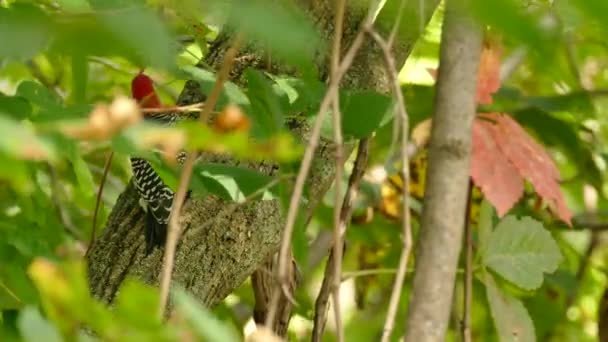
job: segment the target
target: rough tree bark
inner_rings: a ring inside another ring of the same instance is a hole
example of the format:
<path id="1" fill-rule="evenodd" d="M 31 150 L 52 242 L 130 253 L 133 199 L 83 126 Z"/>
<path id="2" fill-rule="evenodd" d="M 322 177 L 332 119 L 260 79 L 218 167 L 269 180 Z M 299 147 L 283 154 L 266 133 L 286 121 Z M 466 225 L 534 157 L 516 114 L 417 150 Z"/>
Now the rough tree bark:
<path id="1" fill-rule="evenodd" d="M 177 283 L 186 289 L 205 306 L 214 306 L 222 300 L 277 251 L 283 226 L 280 207 L 277 201 L 255 201 L 240 206 L 227 217 L 216 217 L 227 204 L 214 196 L 190 199 L 184 207 L 181 219 L 183 234 L 177 247 L 173 283 Z M 158 285 L 162 259 L 162 250 L 155 250 L 149 257 L 144 255 L 143 221 L 144 215 L 138 204 L 137 195 L 131 183 L 121 195 L 112 211 L 106 227 L 88 256 L 90 285 L 93 295 L 107 302 L 112 302 L 126 277 L 135 277 L 149 284 Z M 388 94 L 389 85 L 384 68 L 381 51 L 367 39 L 351 70 L 344 78 L 343 86 L 356 89 L 371 89 Z M 333 180 L 333 150 L 331 142 L 323 140 L 320 144 L 314 160 L 309 179 L 310 188 L 305 197 L 303 210 L 310 214 Z M 418 1 L 409 1 L 403 26 L 410 28 L 397 37 L 394 52 L 399 65 L 403 64 L 419 34 L 419 28 L 424 27 L 437 5 L 438 0 L 425 0 L 424 16 L 415 11 Z M 250 44 L 240 52 L 230 77 L 235 82 L 242 83 L 241 74 L 248 67 L 258 68 L 278 73 L 290 73 L 285 65 L 266 65 L 267 60 L 261 50 Z M 305 0 L 293 0 L 309 14 L 317 24 L 323 38 L 329 42 L 332 36 L 333 18 L 333 1 Z M 343 41 L 345 47 L 349 47 L 368 8 L 356 7 L 347 11 Z M 230 42 L 229 34 L 221 34 L 211 47 L 205 63 L 217 69 Z M 271 176 L 277 172 L 275 165 L 235 160 L 221 156 L 204 156 L 209 161 L 251 167 Z M 196 82 L 188 81 L 177 103 L 184 105 L 200 101 L 202 95 Z M 305 120 L 291 119 L 286 125 L 296 137 L 305 143 L 310 129 Z M 323 80 L 328 76 L 329 56 L 324 55 L 316 58 L 319 74 Z M 424 18 L 424 23 L 419 23 L 419 18 Z M 378 29 L 385 33 L 389 30 Z"/>
<path id="2" fill-rule="evenodd" d="M 442 33 L 439 69 L 431 138 L 429 148 L 428 182 L 426 188 L 421 221 L 421 234 L 417 247 L 418 257 L 416 261 L 416 269 L 407 320 L 405 340 L 409 342 L 426 341 L 444 341 L 450 310 L 458 260 L 461 247 L 468 191 L 471 141 L 471 128 L 476 109 L 475 102 L 477 79 L 482 38 L 481 29 L 470 16 L 464 6 L 469 1 L 447 0 Z"/>

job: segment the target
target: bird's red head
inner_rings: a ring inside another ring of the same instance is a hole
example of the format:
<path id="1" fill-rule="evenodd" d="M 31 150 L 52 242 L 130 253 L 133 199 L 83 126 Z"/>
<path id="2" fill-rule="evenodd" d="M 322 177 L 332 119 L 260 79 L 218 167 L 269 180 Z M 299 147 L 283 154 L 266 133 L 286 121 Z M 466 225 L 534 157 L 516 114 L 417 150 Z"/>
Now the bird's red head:
<path id="1" fill-rule="evenodd" d="M 133 78 L 131 85 L 132 97 L 137 100 L 141 107 L 148 108 L 157 108 L 161 106 L 160 100 L 156 94 L 154 89 L 153 82 L 148 76 L 140 72 L 136 77 Z"/>

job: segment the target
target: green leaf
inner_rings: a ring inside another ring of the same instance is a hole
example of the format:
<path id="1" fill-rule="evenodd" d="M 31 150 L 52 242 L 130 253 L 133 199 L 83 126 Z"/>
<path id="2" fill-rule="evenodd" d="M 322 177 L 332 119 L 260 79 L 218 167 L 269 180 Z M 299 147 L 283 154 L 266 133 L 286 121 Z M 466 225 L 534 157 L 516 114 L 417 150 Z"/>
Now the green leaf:
<path id="1" fill-rule="evenodd" d="M 116 305 L 115 314 L 121 319 L 122 323 L 126 323 L 133 327 L 148 331 L 160 330 L 162 326 L 162 322 L 155 313 L 159 306 L 160 300 L 158 290 L 154 288 L 129 279 L 122 285 L 117 298 Z"/>
<path id="2" fill-rule="evenodd" d="M 606 21 L 606 13 L 608 13 L 608 2 L 601 0 L 577 0 L 573 2 L 586 16 L 588 18 L 592 18 L 602 27 L 605 32 L 608 32 L 608 24 Z"/>
<path id="3" fill-rule="evenodd" d="M 104 28 L 113 34 L 116 40 L 123 44 L 130 56 L 142 66 L 149 66 L 167 69 L 172 69 L 174 66 L 176 49 L 174 45 L 174 40 L 165 26 L 158 16 L 150 9 L 143 6 L 139 6 L 130 4 L 117 10 L 97 12 L 97 17 L 102 24 Z"/>
<path id="4" fill-rule="evenodd" d="M 176 309 L 191 325 L 198 337 L 206 341 L 220 341 L 225 342 L 236 341 L 240 341 L 240 339 L 235 331 L 230 327 L 215 318 L 211 312 L 197 303 L 184 290 L 177 288 L 172 293 L 172 297 L 176 305 Z"/>
<path id="5" fill-rule="evenodd" d="M 79 156 L 71 160 L 78 183 L 80 185 L 80 189 L 86 197 L 93 197 L 95 193 L 96 186 L 92 176 L 92 174 L 88 166 L 82 157 Z"/>
<path id="6" fill-rule="evenodd" d="M 250 107 L 249 99 L 237 85 L 231 82 L 225 82 L 217 104 L 216 108 L 222 108 L 228 104 L 232 103 L 240 106 L 246 110 Z M 186 73 L 187 77 L 191 78 L 199 82 L 203 94 L 209 95 L 212 89 L 216 79 L 215 75 L 211 72 L 192 66 L 185 66 L 180 69 Z"/>
<path id="7" fill-rule="evenodd" d="M 549 232 L 543 228 L 541 223 L 529 217 L 517 218 L 510 215 L 504 218 L 496 227 L 489 237 L 487 246 L 482 256 L 482 261 L 485 265 L 516 285 L 527 290 L 535 289 L 541 286 L 543 279 L 543 273 L 555 272 L 562 258 L 559 248 Z"/>
<path id="8" fill-rule="evenodd" d="M 88 1 L 84 0 L 56 0 L 56 3 L 61 7 L 63 11 L 73 13 L 78 13 L 87 12 L 91 10 L 91 8 Z"/>
<path id="9" fill-rule="evenodd" d="M 493 225 L 494 208 L 493 207 L 488 200 L 484 198 L 481 204 L 480 209 L 478 228 L 479 240 L 479 255 L 483 255 L 488 245 L 490 236 L 491 236 Z"/>
<path id="10" fill-rule="evenodd" d="M 315 53 L 321 49 L 321 41 L 318 33 L 309 17 L 298 8 L 283 1 L 279 2 L 267 0 L 255 0 L 251 1 L 239 2 L 230 12 L 229 23 L 236 27 L 238 31 L 244 32 L 266 49 L 270 50 L 273 57 L 278 57 L 294 64 L 302 66 L 302 71 L 313 70 L 312 61 Z"/>
<path id="11" fill-rule="evenodd" d="M 283 114 L 281 106 L 279 102 L 279 95 L 273 88 L 270 82 L 262 73 L 249 67 L 245 72 L 248 84 L 248 95 L 251 105 L 251 115 L 253 123 L 253 134 L 258 137 L 269 137 L 278 132 L 283 125 Z"/>
<path id="12" fill-rule="evenodd" d="M 511 0 L 496 0 L 492 1 L 476 0 L 472 0 L 472 11 L 480 20 L 484 24 L 491 26 L 498 31 L 503 33 L 508 37 L 516 40 L 530 47 L 533 53 L 539 53 L 545 56 L 549 54 L 554 47 L 550 43 L 549 39 L 553 32 L 546 26 L 541 25 L 541 16 L 533 11 L 527 11 L 525 6 L 519 1 Z"/>
<path id="13" fill-rule="evenodd" d="M 3 116 L 0 116 L 0 153 L 4 153 L 17 159 L 34 160 L 50 160 L 54 159 L 56 154 L 51 145 L 46 141 L 37 136 L 33 129 L 29 126 L 22 124 Z"/>
<path id="14" fill-rule="evenodd" d="M 61 99 L 60 99 L 49 91 L 46 87 L 37 82 L 27 80 L 20 83 L 17 89 L 16 95 L 20 96 L 30 101 L 30 103 L 38 107 L 47 109 L 48 110 L 58 110 L 62 108 Z"/>
<path id="15" fill-rule="evenodd" d="M 233 166 L 223 164 L 207 163 L 195 166 L 195 174 L 200 178 L 208 178 L 221 185 L 223 189 L 219 189 L 218 193 L 215 193 L 218 189 L 214 187 L 207 187 L 207 190 L 225 198 L 227 193 L 229 199 L 236 202 L 241 202 L 248 196 L 258 190 L 269 184 L 273 178 L 248 168 Z M 209 184 L 207 181 L 205 184 Z"/>
<path id="16" fill-rule="evenodd" d="M 0 7 L 0 48 L 0 61 L 4 58 L 28 59 L 34 56 L 42 50 L 46 48 L 52 36 L 54 30 L 52 21 L 44 12 L 37 7 L 29 4 L 19 3 L 14 3 L 8 8 Z"/>
<path id="17" fill-rule="evenodd" d="M 14 119 L 19 120 L 24 119 L 30 117 L 32 112 L 32 108 L 29 102 L 25 98 L 18 96 L 7 96 L 1 93 L 0 94 L 0 112 L 6 114 L 10 115 Z"/>
<path id="18" fill-rule="evenodd" d="M 342 129 L 344 134 L 360 139 L 368 136 L 377 129 L 389 110 L 392 109 L 392 101 L 390 97 L 375 92 L 363 91 L 357 91 L 355 92 L 348 92 L 340 101 L 340 107 L 343 115 L 342 122 Z"/>
<path id="19" fill-rule="evenodd" d="M 19 313 L 18 323 L 19 329 L 22 336 L 26 342 L 36 342 L 40 341 L 53 342 L 60 342 L 64 340 L 55 326 L 54 326 L 44 318 L 42 316 L 37 309 L 31 306 L 28 306 Z"/>
<path id="20" fill-rule="evenodd" d="M 292 78 L 277 78 L 276 81 L 277 85 L 283 89 L 289 95 L 291 106 L 291 112 L 302 112 L 306 115 L 312 116 L 317 114 L 321 102 L 325 94 L 327 88 L 325 84 L 317 80 L 300 79 Z"/>
<path id="21" fill-rule="evenodd" d="M 486 292 L 492 316 L 499 336 L 501 341 L 536 341 L 534 325 L 525 307 L 522 302 L 499 289 L 491 275 L 486 273 L 485 278 Z"/>
<path id="22" fill-rule="evenodd" d="M 548 112 L 568 112 L 577 117 L 584 118 L 589 118 L 594 116 L 593 96 L 591 92 L 587 91 L 576 91 L 565 94 L 542 96 L 527 96 L 518 89 L 506 87 L 500 88 L 494 96 L 494 104 L 482 107 L 482 111 L 493 112 L 493 111 L 506 112 L 511 112 L 533 108 Z"/>

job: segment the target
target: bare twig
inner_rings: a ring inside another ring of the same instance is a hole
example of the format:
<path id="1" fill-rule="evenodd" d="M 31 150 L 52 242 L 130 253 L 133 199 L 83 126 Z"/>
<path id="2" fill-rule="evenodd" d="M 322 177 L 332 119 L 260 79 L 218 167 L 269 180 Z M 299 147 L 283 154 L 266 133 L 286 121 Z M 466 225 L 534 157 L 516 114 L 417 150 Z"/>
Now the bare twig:
<path id="1" fill-rule="evenodd" d="M 397 273 L 397 269 L 380 268 L 377 268 L 373 269 L 366 269 L 354 271 L 351 271 L 343 272 L 341 281 L 345 281 L 352 278 L 361 277 L 372 276 L 382 274 L 395 274 Z"/>
<path id="2" fill-rule="evenodd" d="M 312 341 L 321 341 L 326 319 L 328 299 L 332 288 L 336 283 L 340 284 L 342 280 L 340 272 L 336 272 L 335 264 L 337 257 L 341 257 L 344 246 L 343 236 L 350 221 L 352 215 L 353 205 L 359 188 L 360 182 L 366 169 L 369 152 L 370 138 L 364 138 L 359 143 L 357 155 L 355 162 L 342 203 L 337 205 L 340 207 L 339 225 L 338 225 L 340 248 L 340 254 L 335 254 L 335 249 L 336 241 L 334 241 L 334 247 L 331 251 L 325 268 L 325 272 L 321 288 L 317 297 L 315 304 L 315 310 L 314 325 L 312 335 Z"/>
<path id="3" fill-rule="evenodd" d="M 51 186 L 51 193 L 50 191 L 51 198 L 61 222 L 65 229 L 74 237 L 79 241 L 83 241 L 84 238 L 82 234 L 76 227 L 72 221 L 70 217 L 61 204 L 61 188 L 58 179 L 57 173 L 55 168 L 49 163 L 47 165 L 49 173 Z"/>
<path id="4" fill-rule="evenodd" d="M 112 161 L 114 153 L 115 152 L 111 151 L 106 160 L 104 167 L 97 194 L 95 208 L 93 217 L 91 235 L 91 239 L 88 247 L 86 251 L 85 256 L 87 256 L 91 250 L 95 242 L 96 238 L 96 232 L 98 215 L 102 198 L 103 191 Z"/>
<path id="5" fill-rule="evenodd" d="M 161 275 L 160 290 L 161 295 L 159 309 L 159 316 L 163 317 L 167 303 L 176 247 L 181 230 L 179 223 L 179 217 L 185 198 L 197 153 L 192 151 L 187 157 L 183 168 L 180 177 L 178 190 L 175 194 L 169 219 L 167 239 L 163 261 L 163 267 Z M 215 106 L 220 96 L 223 85 L 228 76 L 242 40 L 242 35 L 239 34 L 235 39 L 232 45 L 225 54 L 222 65 L 208 99 L 199 119 L 205 124 L 211 111 Z"/>
<path id="6" fill-rule="evenodd" d="M 160 113 L 169 111 L 179 113 L 188 114 L 194 112 L 204 112 L 205 102 L 191 104 L 183 106 L 165 106 L 158 108 L 141 108 L 141 112 L 145 114 Z"/>
<path id="7" fill-rule="evenodd" d="M 519 47 L 512 52 L 511 55 L 506 58 L 500 67 L 500 83 L 505 82 L 524 61 L 528 53 L 527 49 L 523 47 Z"/>
<path id="8" fill-rule="evenodd" d="M 398 118 L 401 122 L 401 152 L 403 183 L 403 189 L 409 188 L 409 166 L 408 143 L 409 119 L 398 78 L 398 72 L 391 51 L 391 45 L 387 42 L 374 30 L 371 29 L 367 31 L 381 49 L 386 66 L 388 75 L 393 89 L 393 95 L 396 97 Z M 387 313 L 387 316 L 383 330 L 382 341 L 388 341 L 393 329 L 404 280 L 407 270 L 407 266 L 412 245 L 412 237 L 408 196 L 406 191 L 403 196 L 402 205 L 402 231 L 403 247 Z"/>
<path id="9" fill-rule="evenodd" d="M 342 236 L 340 232 L 341 220 L 341 215 L 340 204 L 342 200 L 341 191 L 343 168 L 344 150 L 339 96 L 339 92 L 335 92 L 332 105 L 333 109 L 333 122 L 335 153 L 335 171 L 334 194 L 334 218 L 333 265 L 333 289 L 332 293 L 334 317 L 336 326 L 336 331 L 337 341 L 342 342 L 344 339 L 344 334 L 340 310 L 340 296 L 342 260 L 343 247 Z M 341 43 L 345 6 L 345 0 L 335 0 L 336 10 L 331 69 L 332 80 L 337 73 L 340 61 L 341 49 Z"/>
<path id="10" fill-rule="evenodd" d="M 291 239 L 299 206 L 299 202 L 302 196 L 304 184 L 308 175 L 314 154 L 319 142 L 322 124 L 329 108 L 337 92 L 338 86 L 340 81 L 354 60 L 356 54 L 361 47 L 364 39 L 364 31 L 362 28 L 354 39 L 351 46 L 344 56 L 336 72 L 331 80 L 326 93 L 321 103 L 301 164 L 295 183 L 288 210 L 279 253 L 278 282 L 276 287 L 272 294 L 268 314 L 266 318 L 266 326 L 270 326 L 275 317 L 280 297 L 279 291 L 283 291 L 286 296 L 290 296 L 287 290 L 287 278 L 290 259 L 287 258 L 291 245 Z M 369 27 L 373 22 L 373 18 L 370 11 L 364 21 L 363 27 Z"/>
<path id="11" fill-rule="evenodd" d="M 463 316 L 461 324 L 461 328 L 462 340 L 465 342 L 471 342 L 471 329 L 470 325 L 471 321 L 472 296 L 473 284 L 473 242 L 472 233 L 470 225 L 470 215 L 471 201 L 473 186 L 472 181 L 469 184 L 467 203 L 465 214 L 464 232 L 465 240 L 465 265 L 464 288 L 464 295 Z"/>

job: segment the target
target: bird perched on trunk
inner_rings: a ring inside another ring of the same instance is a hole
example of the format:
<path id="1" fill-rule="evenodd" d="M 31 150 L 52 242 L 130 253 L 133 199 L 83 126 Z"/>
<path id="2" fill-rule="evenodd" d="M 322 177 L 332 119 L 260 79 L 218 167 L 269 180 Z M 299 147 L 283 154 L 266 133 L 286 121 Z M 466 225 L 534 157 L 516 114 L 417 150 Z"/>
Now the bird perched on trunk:
<path id="1" fill-rule="evenodd" d="M 165 184 L 147 160 L 133 157 L 131 162 L 134 184 L 140 197 L 140 203 L 146 212 L 144 232 L 146 245 L 146 254 L 150 254 L 155 247 L 162 247 L 165 243 L 167 232 L 167 226 L 174 196 L 173 190 Z M 141 72 L 133 78 L 131 85 L 132 95 L 142 108 L 161 108 L 162 104 L 155 91 L 152 79 Z M 174 125 L 178 119 L 179 115 L 171 111 L 146 114 L 144 119 L 164 125 Z M 176 157 L 179 163 L 183 163 L 186 157 L 185 152 L 181 151 Z"/>

